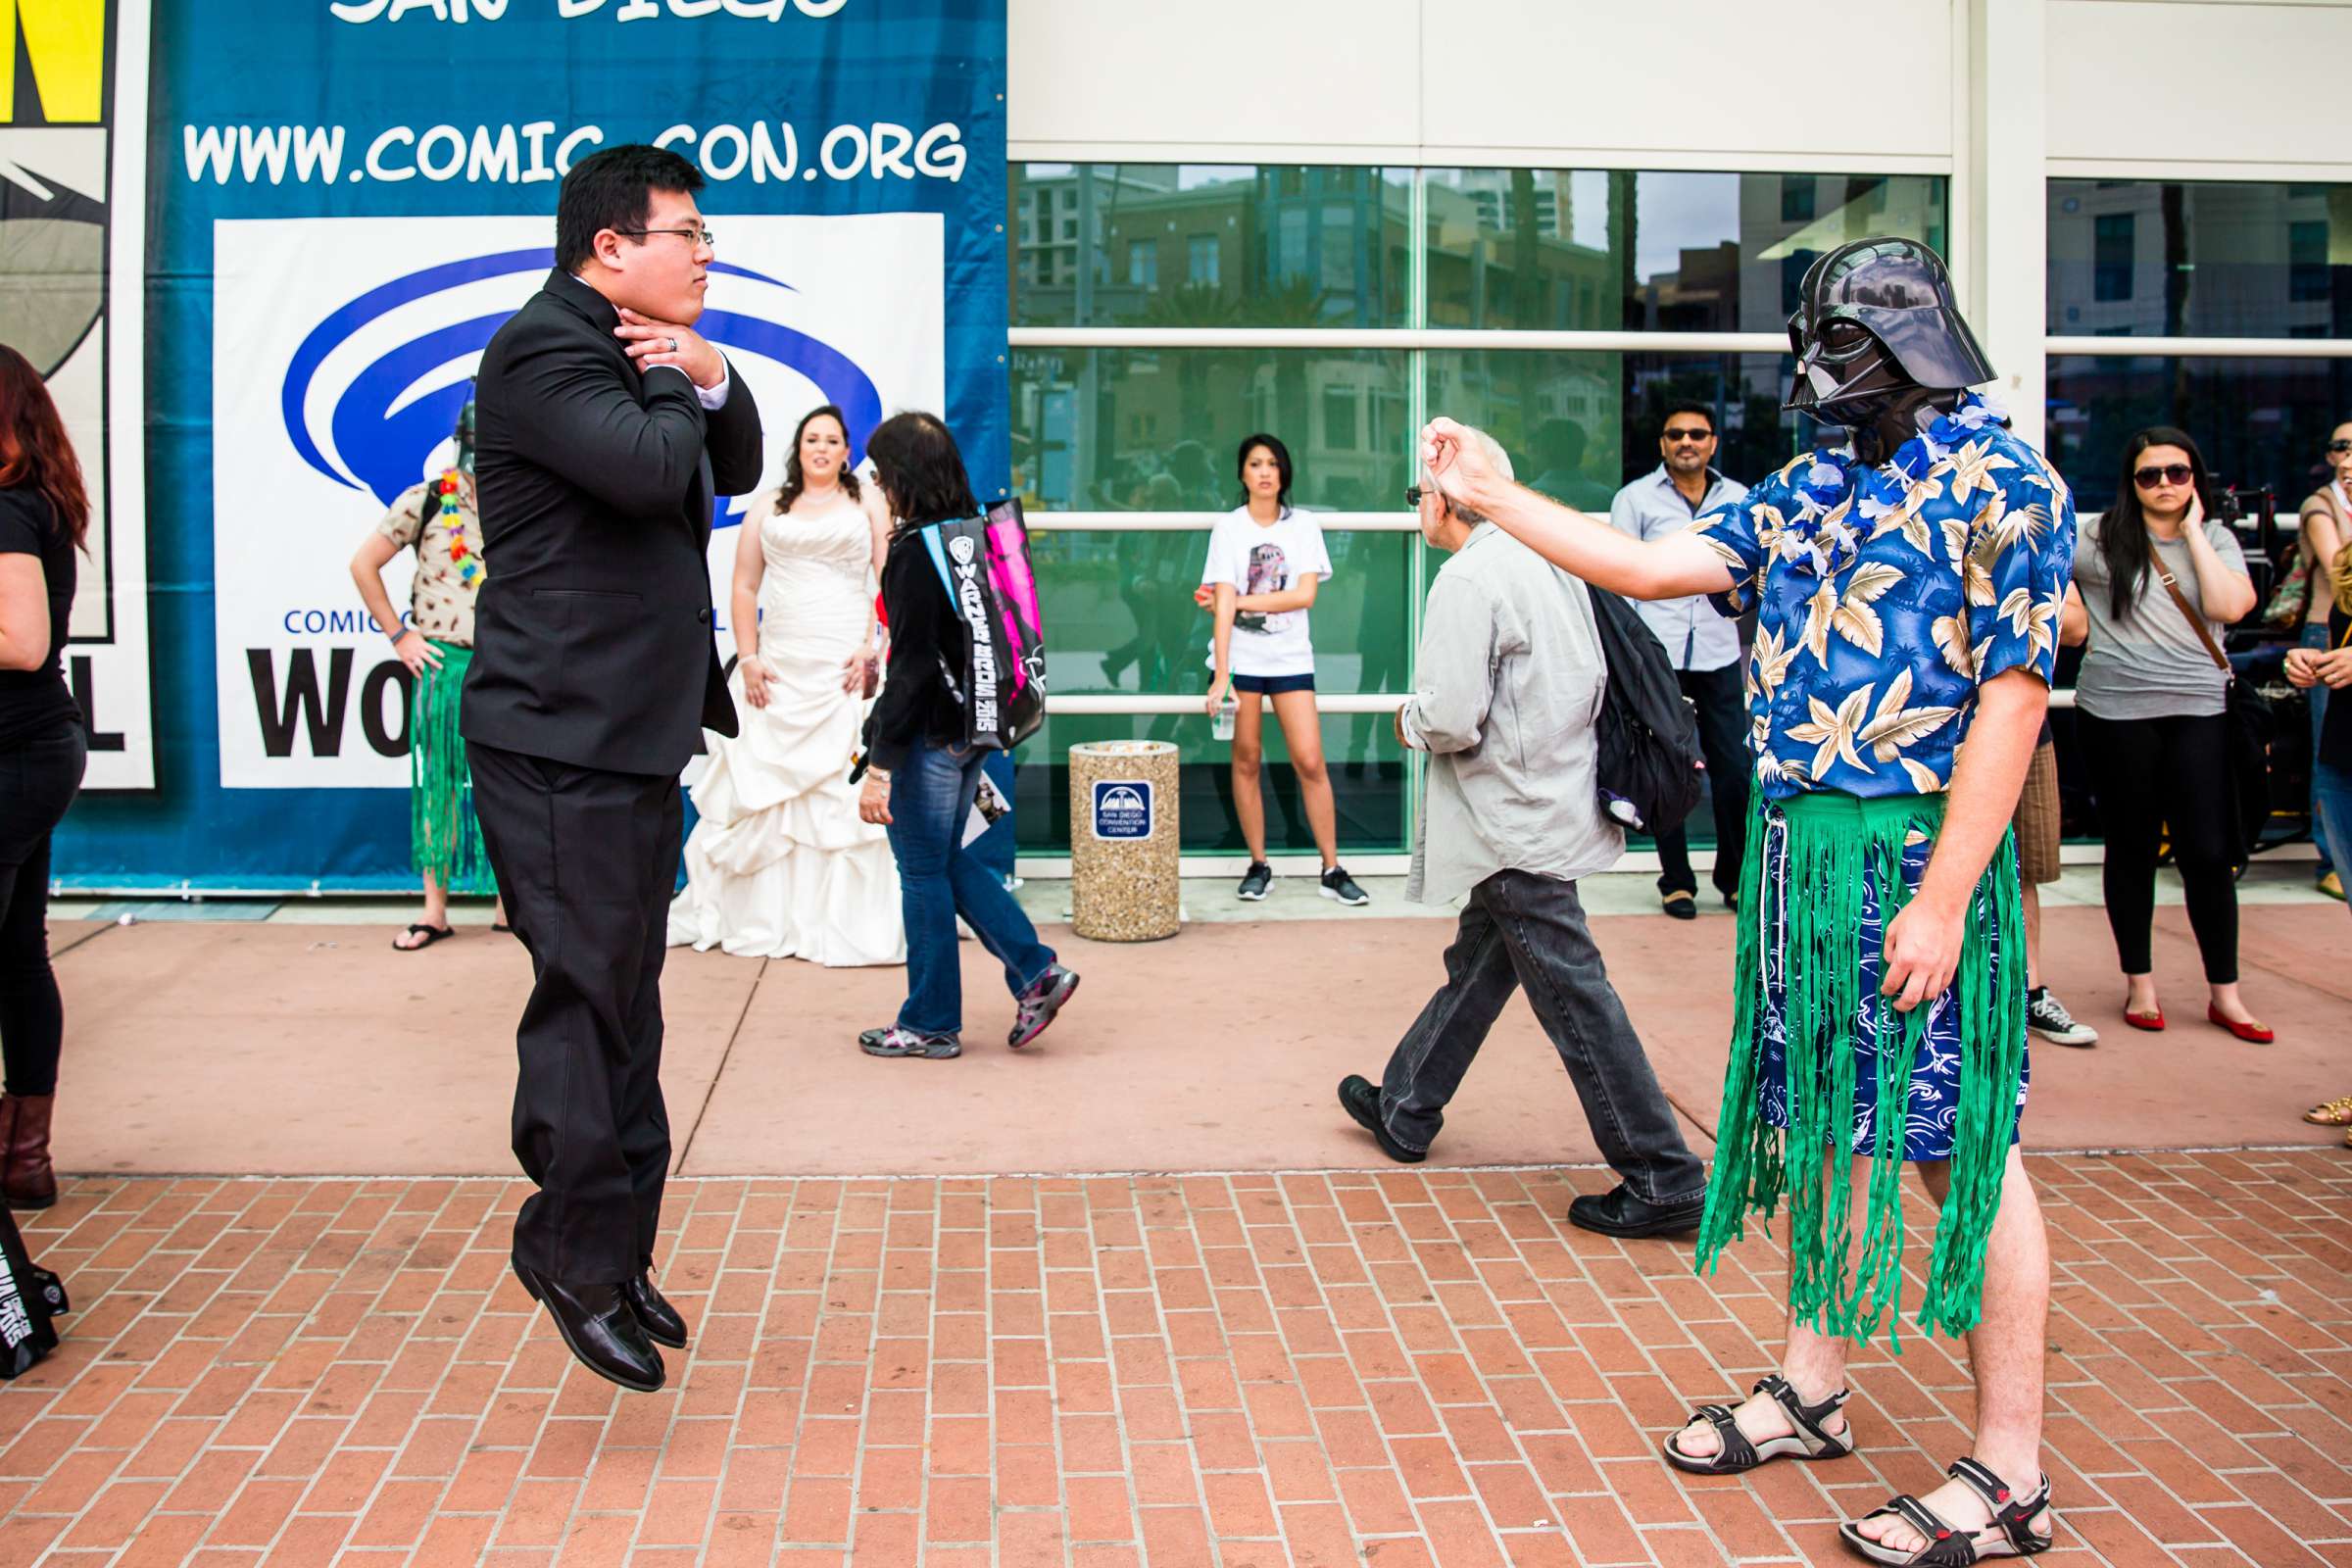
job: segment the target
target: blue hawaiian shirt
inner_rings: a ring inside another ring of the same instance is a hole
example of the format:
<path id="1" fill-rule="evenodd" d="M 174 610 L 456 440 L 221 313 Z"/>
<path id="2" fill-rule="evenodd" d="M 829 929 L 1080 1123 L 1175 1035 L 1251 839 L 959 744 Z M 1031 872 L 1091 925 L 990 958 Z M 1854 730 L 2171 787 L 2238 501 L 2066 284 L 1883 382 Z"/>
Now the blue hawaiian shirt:
<path id="1" fill-rule="evenodd" d="M 1869 798 L 1945 791 L 1982 684 L 2014 667 L 2033 667 L 2046 683 L 2053 675 L 2060 614 L 2072 574 L 2076 522 L 2069 489 L 2037 452 L 2007 430 L 1989 405 L 1971 393 L 1875 470 L 1861 467 L 1849 448 L 1801 455 L 1743 498 L 1698 518 L 1690 527 L 1733 568 L 1734 585 L 1710 599 L 1728 615 L 1758 605 L 1758 628 L 1745 678 L 1756 781 L 1769 799 L 1828 788 Z"/>

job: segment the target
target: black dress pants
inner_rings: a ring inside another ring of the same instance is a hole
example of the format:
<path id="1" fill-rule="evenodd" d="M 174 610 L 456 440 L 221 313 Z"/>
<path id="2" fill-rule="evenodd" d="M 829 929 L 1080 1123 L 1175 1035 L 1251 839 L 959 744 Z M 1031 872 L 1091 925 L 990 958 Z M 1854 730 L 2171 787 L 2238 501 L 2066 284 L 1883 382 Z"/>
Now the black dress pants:
<path id="1" fill-rule="evenodd" d="M 522 1204 L 514 1226 L 514 1261 L 567 1285 L 617 1283 L 650 1267 L 670 1152 L 669 1129 L 659 1079 L 663 1033 L 660 984 L 683 823 L 677 778 L 604 771 L 472 744 L 468 749 L 477 812 L 511 924 L 531 956 L 536 983 L 517 1029 L 518 1078 L 513 1112 L 513 1147 L 524 1172 L 541 1189 Z"/>
<path id="2" fill-rule="evenodd" d="M 1683 693 L 1694 706 L 1715 828 L 1715 860 L 1710 880 L 1727 900 L 1738 893 L 1743 857 L 1752 757 L 1746 746 L 1747 717 L 1740 662 L 1717 669 L 1677 671 Z M 1661 870 L 1657 884 L 1661 893 L 1697 891 L 1695 877 L 1690 859 L 1685 823 L 1677 822 L 1654 835 Z"/>

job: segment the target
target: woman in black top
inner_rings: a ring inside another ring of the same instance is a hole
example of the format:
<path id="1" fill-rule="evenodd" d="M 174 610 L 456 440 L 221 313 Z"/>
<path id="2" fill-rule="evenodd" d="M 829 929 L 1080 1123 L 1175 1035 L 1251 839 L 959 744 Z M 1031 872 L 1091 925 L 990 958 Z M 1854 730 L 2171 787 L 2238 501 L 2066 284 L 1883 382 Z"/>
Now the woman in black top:
<path id="1" fill-rule="evenodd" d="M 0 1189 L 11 1208 L 44 1208 L 56 1200 L 49 1133 L 62 1037 L 62 1004 L 46 948 L 46 902 L 52 833 L 79 787 L 86 760 L 85 723 L 62 672 L 62 658 L 76 582 L 75 549 L 83 544 L 89 512 L 81 471 L 57 410 L 35 368 L 16 351 L 0 345 L 0 1055 L 6 1074 L 0 1101 Z"/>
<path id="2" fill-rule="evenodd" d="M 867 728 L 868 767 L 858 803 L 861 819 L 885 825 L 900 873 L 909 993 L 894 1023 L 861 1033 L 859 1047 L 871 1055 L 945 1058 L 960 1054 L 961 998 L 956 920 L 959 914 L 1001 964 L 1017 1008 L 1007 1044 L 1018 1049 L 1040 1035 L 1077 987 L 1079 977 L 1058 963 L 1002 879 L 963 847 L 963 827 L 971 810 L 985 751 L 965 747 L 965 714 L 942 665 L 963 680 L 963 628 L 921 532 L 930 524 L 979 514 L 956 444 L 944 423 L 929 414 L 907 413 L 884 421 L 866 445 L 895 526 L 879 582 L 890 638 L 885 683 Z"/>

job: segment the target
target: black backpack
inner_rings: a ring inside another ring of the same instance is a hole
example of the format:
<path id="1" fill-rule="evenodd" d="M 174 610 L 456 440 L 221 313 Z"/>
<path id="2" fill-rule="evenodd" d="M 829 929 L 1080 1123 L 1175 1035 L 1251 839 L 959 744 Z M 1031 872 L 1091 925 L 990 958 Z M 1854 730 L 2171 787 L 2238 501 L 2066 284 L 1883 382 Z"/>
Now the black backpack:
<path id="1" fill-rule="evenodd" d="M 1661 644 L 1624 598 L 1586 583 L 1606 669 L 1603 706 L 1596 724 L 1598 793 L 1604 814 L 1624 826 L 1650 833 L 1681 823 L 1700 799 L 1703 776 L 1695 716 Z"/>

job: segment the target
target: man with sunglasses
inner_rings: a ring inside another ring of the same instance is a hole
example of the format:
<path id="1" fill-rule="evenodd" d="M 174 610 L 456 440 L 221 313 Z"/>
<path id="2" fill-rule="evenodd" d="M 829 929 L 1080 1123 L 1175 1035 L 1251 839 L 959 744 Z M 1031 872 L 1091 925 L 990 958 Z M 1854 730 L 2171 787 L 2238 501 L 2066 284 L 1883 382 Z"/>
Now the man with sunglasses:
<path id="1" fill-rule="evenodd" d="M 486 557 L 497 563 L 477 600 L 475 648 L 460 714 L 486 848 L 536 981 L 519 1025 L 512 1147 L 537 1190 L 514 1220 L 514 1269 L 576 1356 L 597 1374 L 635 1392 L 659 1390 L 666 1375 L 655 1343 L 685 1348 L 687 1325 L 649 1278 L 671 1144 L 659 1079 L 663 1033 L 660 984 L 681 838 L 680 773 L 708 728 L 732 737 L 737 719 L 715 653 L 707 553 L 714 497 L 752 491 L 761 476 L 761 430 L 755 401 L 714 346 L 696 333 L 713 251 L 695 199 L 703 177 L 676 153 L 640 145 L 603 149 L 572 168 L 558 193 L 555 270 L 484 350 L 477 381 L 477 474 Z"/>
<path id="2" fill-rule="evenodd" d="M 1788 1202 L 1789 1320 L 1780 1367 L 1743 1402 L 1706 1405 L 1663 1443 L 1665 1461 L 1695 1474 L 1732 1475 L 1783 1457 L 1830 1459 L 1853 1452 L 1856 1435 L 1843 1416 L 1849 1345 L 1893 1332 L 1905 1290 L 1903 1166 L 1911 1163 L 1941 1209 L 1914 1321 L 1923 1332 L 1966 1333 L 1976 1384 L 1974 1446 L 1926 1496 L 1902 1495 L 1840 1528 L 1846 1546 L 1873 1562 L 1911 1565 L 2037 1552 L 2051 1540 L 2050 1479 L 2039 1468 L 2049 1268 L 2045 1227 L 2017 1146 L 2028 1031 L 2021 903 L 2009 825 L 2045 710 L 2076 544 L 2068 487 L 1973 388 L 1993 379 L 1936 254 L 1916 240 L 1878 237 L 1838 246 L 1807 270 L 1789 325 L 1796 367 L 1788 406 L 1844 430 L 1677 535 L 1638 542 L 1508 482 L 1450 419 L 1424 428 L 1421 463 L 1438 486 L 1573 574 L 1633 598 L 1711 593 L 1727 611 L 1759 607 L 1749 684 L 1754 777 L 1731 1046 L 1698 1259 L 1708 1268 L 1755 1217 Z"/>
<path id="3" fill-rule="evenodd" d="M 1685 696 L 1695 710 L 1711 794 L 1716 849 L 1711 881 L 1727 906 L 1737 906 L 1747 809 L 1749 759 L 1745 745 L 1745 712 L 1740 669 L 1740 642 L 1737 620 L 1720 613 L 1702 594 L 1635 603 L 1636 610 L 1666 650 Z M 1695 517 L 1746 496 L 1746 487 L 1719 473 L 1711 465 L 1718 447 L 1714 414 L 1706 404 L 1682 400 L 1668 406 L 1659 444 L 1661 466 L 1618 491 L 1609 511 L 1609 524 L 1636 539 L 1655 539 L 1688 528 Z M 1664 912 L 1681 920 L 1697 917 L 1696 878 L 1690 864 L 1685 824 L 1662 824 L 1655 837 L 1661 871 L 1657 883 Z"/>

